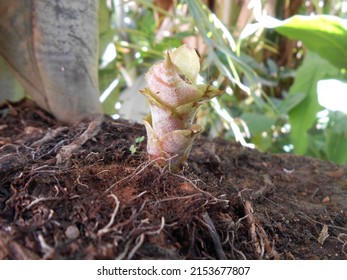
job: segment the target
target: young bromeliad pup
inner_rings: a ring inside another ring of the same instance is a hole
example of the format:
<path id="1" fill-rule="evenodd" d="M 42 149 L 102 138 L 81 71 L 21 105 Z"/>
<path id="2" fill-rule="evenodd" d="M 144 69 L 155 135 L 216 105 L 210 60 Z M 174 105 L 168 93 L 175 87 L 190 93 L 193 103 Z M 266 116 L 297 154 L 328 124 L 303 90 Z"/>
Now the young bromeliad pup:
<path id="1" fill-rule="evenodd" d="M 197 77 L 200 70 L 200 58 L 194 49 L 192 50 L 183 45 L 171 53 L 167 52 L 165 60 L 154 64 L 149 70 L 145 77 L 148 85 L 141 93 L 146 96 L 150 104 L 151 114 L 145 117 L 144 122 L 147 133 L 147 151 L 151 160 L 156 160 L 159 165 L 164 166 L 169 166 L 170 170 L 174 172 L 178 172 L 187 159 L 195 138 L 202 130 L 201 126 L 193 123 L 198 107 L 203 103 L 222 93 L 210 85 L 202 84 L 197 85 Z"/>

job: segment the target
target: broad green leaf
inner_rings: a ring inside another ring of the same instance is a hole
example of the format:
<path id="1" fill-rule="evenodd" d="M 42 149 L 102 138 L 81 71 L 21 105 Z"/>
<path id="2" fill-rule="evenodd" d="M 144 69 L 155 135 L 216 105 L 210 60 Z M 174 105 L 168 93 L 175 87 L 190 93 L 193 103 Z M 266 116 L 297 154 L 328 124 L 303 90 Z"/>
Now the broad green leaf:
<path id="1" fill-rule="evenodd" d="M 328 159 L 337 163 L 343 164 L 347 163 L 347 132 L 338 134 L 336 133 L 332 133 L 330 130 L 328 134 L 327 132 L 327 140 L 326 150 L 328 158 Z"/>
<path id="2" fill-rule="evenodd" d="M 306 96 L 305 94 L 293 94 L 291 95 L 287 95 L 283 101 L 280 104 L 278 108 L 279 113 L 283 115 L 285 115 L 304 100 Z"/>
<path id="3" fill-rule="evenodd" d="M 245 113 L 241 115 L 241 119 L 243 119 L 246 123 L 252 135 L 255 134 L 259 134 L 265 131 L 269 131 L 270 128 L 271 130 L 271 126 L 275 124 L 275 119 L 267 116 L 263 114 L 253 113 Z"/>
<path id="4" fill-rule="evenodd" d="M 325 131 L 326 137 L 326 142 L 325 149 L 329 160 L 331 160 L 337 163 L 343 164 L 347 163 L 347 115 L 341 112 L 331 112 L 329 115 L 330 118 L 328 127 Z"/>
<path id="5" fill-rule="evenodd" d="M 256 147 L 259 151 L 264 152 L 268 151 L 269 149 L 273 144 L 272 139 L 272 135 L 267 134 L 267 135 L 258 134 L 252 137 L 252 142 Z"/>
<path id="6" fill-rule="evenodd" d="M 305 97 L 302 102 L 293 108 L 289 113 L 289 118 L 291 126 L 291 139 L 296 153 L 303 154 L 307 151 L 308 141 L 307 131 L 311 128 L 315 121 L 317 112 L 321 109 L 321 107 L 318 102 L 317 93 L 317 85 L 318 81 L 324 78 L 338 75 L 339 69 L 335 67 L 315 53 L 307 52 L 303 63 L 298 69 L 296 78 L 289 92 L 290 95 L 304 95 Z"/>
<path id="7" fill-rule="evenodd" d="M 272 143 L 272 133 L 271 128 L 275 123 L 276 119 L 267 116 L 263 114 L 255 113 L 245 113 L 240 116 L 246 123 L 251 134 L 252 138 L 252 143 L 256 145 L 257 149 L 261 151 L 267 151 L 271 147 Z M 267 132 L 265 134 L 262 132 Z"/>
<path id="8" fill-rule="evenodd" d="M 336 112 L 330 112 L 329 115 L 329 121 L 328 128 L 333 130 L 333 132 L 339 134 L 346 133 L 347 131 L 347 114 L 344 113 L 339 111 L 334 111 Z"/>
<path id="9" fill-rule="evenodd" d="M 310 16 L 305 16 L 297 15 L 283 21 L 279 26 L 275 27 L 275 30 L 281 34 L 286 36 L 294 40 L 300 40 L 311 51 L 317 53 L 322 57 L 329 61 L 332 64 L 340 68 L 347 68 L 347 20 L 345 20 L 335 16 L 326 15 Z"/>

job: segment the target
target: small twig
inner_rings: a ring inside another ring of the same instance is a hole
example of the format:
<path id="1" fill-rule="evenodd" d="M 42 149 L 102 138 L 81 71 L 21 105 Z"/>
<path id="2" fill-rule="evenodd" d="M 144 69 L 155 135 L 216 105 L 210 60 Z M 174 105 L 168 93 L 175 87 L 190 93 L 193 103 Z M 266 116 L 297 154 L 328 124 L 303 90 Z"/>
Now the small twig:
<path id="1" fill-rule="evenodd" d="M 318 221 L 310 217 L 303 212 L 300 211 L 299 214 L 303 216 L 306 219 L 314 222 L 320 225 L 324 226 L 324 223 Z M 347 231 L 347 227 L 343 227 L 332 225 L 328 225 L 328 227 L 336 229 L 341 229 L 339 230 Z"/>
<path id="2" fill-rule="evenodd" d="M 253 213 L 254 213 L 251 203 L 249 201 L 245 201 L 244 205 L 244 209 L 246 214 L 246 220 L 249 227 L 249 231 L 252 241 L 252 243 L 255 253 L 260 260 L 264 257 L 265 253 L 269 254 L 270 256 L 276 259 L 279 259 L 278 253 L 276 251 L 270 243 L 267 235 L 265 231 L 261 225 L 257 222 L 255 217 Z"/>
<path id="3" fill-rule="evenodd" d="M 311 196 L 311 199 L 317 194 L 320 189 L 318 188 L 316 188 L 316 189 Z"/>
<path id="4" fill-rule="evenodd" d="M 210 193 L 203 190 L 198 187 L 193 181 L 186 177 L 178 174 L 172 173 L 170 172 L 172 175 L 182 179 L 190 183 L 195 189 L 204 194 L 205 194 L 216 201 L 221 202 L 223 202 L 227 204 L 229 203 L 229 200 L 226 200 L 217 198 Z"/>
<path id="5" fill-rule="evenodd" d="M 177 200 L 181 200 L 188 199 L 198 196 L 202 195 L 200 194 L 191 194 L 193 195 L 181 196 L 183 197 L 177 196 L 171 197 L 154 201 L 150 203 L 149 204 L 149 205 L 154 204 L 156 205 L 160 203 L 170 201 Z"/>
<path id="6" fill-rule="evenodd" d="M 213 223 L 213 222 L 207 212 L 203 212 L 202 216 L 205 222 L 208 226 L 208 230 L 212 238 L 216 252 L 218 259 L 222 260 L 226 260 L 227 259 L 225 255 L 216 229 Z"/>
<path id="7" fill-rule="evenodd" d="M 110 227 L 111 227 L 114 222 L 114 220 L 116 216 L 120 206 L 120 204 L 119 200 L 116 195 L 112 194 L 110 195 L 115 201 L 116 205 L 113 212 L 111 216 L 111 218 L 107 225 L 103 228 L 98 231 L 97 235 L 100 236 L 108 232 Z"/>
<path id="8" fill-rule="evenodd" d="M 147 191 L 144 191 L 142 192 L 134 197 L 133 197 L 128 201 L 130 202 L 136 200 L 136 199 L 141 197 L 143 195 L 147 193 Z"/>

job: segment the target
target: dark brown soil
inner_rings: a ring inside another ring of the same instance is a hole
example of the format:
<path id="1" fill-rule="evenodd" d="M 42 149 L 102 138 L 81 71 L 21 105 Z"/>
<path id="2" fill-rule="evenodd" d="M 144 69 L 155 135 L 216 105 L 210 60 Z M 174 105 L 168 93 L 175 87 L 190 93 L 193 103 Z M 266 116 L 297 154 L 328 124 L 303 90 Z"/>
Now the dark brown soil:
<path id="1" fill-rule="evenodd" d="M 181 173 L 174 174 L 148 161 L 145 151 L 145 141 L 135 145 L 137 151 L 132 155 L 129 149 L 137 137 L 145 135 L 144 126 L 123 121 L 114 121 L 106 116 L 97 134 L 74 151 L 69 158 L 61 158 L 61 153 L 87 129 L 89 123 L 82 123 L 74 127 L 65 127 L 29 102 L 24 102 L 17 104 L 5 104 L 0 109 L 0 259 L 224 259 L 347 259 L 347 167 L 306 157 L 266 154 L 219 139 L 212 140 L 201 138 L 195 143 L 187 165 Z"/>

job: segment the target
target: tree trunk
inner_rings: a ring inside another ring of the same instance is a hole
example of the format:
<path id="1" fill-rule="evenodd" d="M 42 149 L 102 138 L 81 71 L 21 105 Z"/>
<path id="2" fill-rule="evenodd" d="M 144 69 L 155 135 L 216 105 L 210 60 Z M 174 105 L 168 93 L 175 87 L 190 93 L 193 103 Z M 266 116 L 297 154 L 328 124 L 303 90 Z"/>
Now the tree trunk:
<path id="1" fill-rule="evenodd" d="M 97 71 L 98 45 L 98 0 L 87 0 L 83 1 L 75 0 L 40 1 L 36 0 L 24 1 L 18 0 L 0 1 L 0 53 L 10 66 L 30 97 L 41 107 L 55 116 L 59 120 L 69 123 L 74 123 L 86 118 L 90 118 L 94 115 L 101 113 L 101 106 L 98 100 L 98 75 Z"/>

